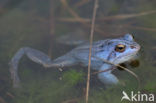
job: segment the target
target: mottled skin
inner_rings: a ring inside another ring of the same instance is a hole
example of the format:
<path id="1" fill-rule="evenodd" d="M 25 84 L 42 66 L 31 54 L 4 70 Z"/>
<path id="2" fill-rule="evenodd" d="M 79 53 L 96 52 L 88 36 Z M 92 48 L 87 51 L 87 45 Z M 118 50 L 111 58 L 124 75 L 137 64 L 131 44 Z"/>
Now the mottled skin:
<path id="1" fill-rule="evenodd" d="M 101 59 L 103 59 L 115 64 L 124 63 L 122 62 L 128 61 L 134 57 L 138 52 L 140 49 L 140 45 L 134 41 L 132 36 L 130 34 L 126 34 L 125 36 L 119 38 L 113 39 L 101 40 L 93 43 L 92 49 L 91 66 L 92 69 L 100 71 L 112 68 L 114 68 L 114 66 L 110 64 L 106 63 Z M 19 50 L 11 60 L 9 64 L 10 64 L 10 68 L 11 76 L 13 80 L 13 85 L 14 87 L 18 87 L 20 86 L 19 84 L 20 80 L 18 76 L 18 64 L 20 59 L 24 54 L 30 59 L 33 61 L 42 65 L 46 68 L 56 68 L 60 67 L 71 66 L 80 63 L 84 65 L 84 66 L 88 66 L 89 44 L 85 44 L 77 47 L 66 54 L 57 58 L 56 59 L 52 61 L 47 55 L 39 51 L 28 47 L 24 47 Z M 98 77 L 102 83 L 106 84 L 107 85 L 117 84 L 119 82 L 118 81 L 117 77 L 113 74 L 110 72 L 112 72 L 110 69 L 109 71 L 100 73 L 98 73 Z M 124 49 L 121 47 L 124 46 Z M 119 46 L 118 48 L 116 47 Z"/>

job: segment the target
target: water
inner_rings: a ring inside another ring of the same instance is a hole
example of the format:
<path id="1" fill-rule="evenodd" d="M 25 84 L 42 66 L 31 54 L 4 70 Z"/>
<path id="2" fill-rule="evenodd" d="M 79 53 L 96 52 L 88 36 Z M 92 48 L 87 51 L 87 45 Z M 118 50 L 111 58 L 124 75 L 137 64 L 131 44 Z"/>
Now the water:
<path id="1" fill-rule="evenodd" d="M 78 30 L 84 30 L 85 39 L 89 37 L 90 25 L 87 21 L 92 15 L 93 1 L 85 2 L 80 2 L 88 0 L 75 1 L 73 0 L 68 1 L 68 8 L 65 3 L 57 0 L 49 0 L 45 1 L 41 0 L 13 0 L 15 1 L 7 0 L 1 0 L 0 3 L 0 103 L 70 103 L 84 103 L 87 69 L 78 65 L 68 68 L 62 71 L 53 68 L 47 69 L 38 64 L 31 62 L 25 55 L 21 60 L 19 66 L 19 76 L 20 74 L 22 88 L 16 89 L 12 88 L 12 82 L 10 78 L 8 63 L 19 48 L 27 46 L 40 50 L 49 55 L 53 59 L 64 54 L 76 46 L 69 45 L 65 45 L 66 41 L 62 44 L 57 42 L 57 38 Z M 100 82 L 95 75 L 91 76 L 91 83 L 89 99 L 89 103 L 120 103 L 123 90 L 129 93 L 132 91 L 140 91 L 144 93 L 152 93 L 156 94 L 156 81 L 155 77 L 156 72 L 155 68 L 156 64 L 156 34 L 155 36 L 156 28 L 156 13 L 147 14 L 151 11 L 156 10 L 155 6 L 156 2 L 147 0 L 123 0 L 112 0 L 108 1 L 104 0 L 99 0 L 99 6 L 97 14 L 95 34 L 94 35 L 94 40 L 97 40 L 114 37 L 118 37 L 127 33 L 132 33 L 137 41 L 142 47 L 139 57 L 139 66 L 136 67 L 126 66 L 131 70 L 138 75 L 141 82 L 140 84 L 140 88 L 138 89 L 139 84 L 135 78 L 127 72 L 116 70 L 115 72 L 118 76 L 121 82 L 121 85 L 106 89 Z M 70 8 L 81 17 L 85 19 L 84 21 L 79 21 L 75 19 L 72 19 L 74 14 L 70 13 Z M 124 18 L 111 18 L 107 16 L 119 15 L 124 13 Z M 126 14 L 134 14 L 133 17 L 126 17 Z M 145 15 L 138 15 L 142 12 L 146 12 Z M 126 99 L 123 103 L 127 103 Z"/>

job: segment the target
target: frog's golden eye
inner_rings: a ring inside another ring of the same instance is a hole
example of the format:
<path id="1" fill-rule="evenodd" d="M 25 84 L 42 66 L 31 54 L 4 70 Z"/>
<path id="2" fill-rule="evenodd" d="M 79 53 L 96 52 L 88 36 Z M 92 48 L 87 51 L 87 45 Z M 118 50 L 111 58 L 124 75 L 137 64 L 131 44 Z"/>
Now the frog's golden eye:
<path id="1" fill-rule="evenodd" d="M 119 44 L 117 46 L 116 44 L 115 51 L 120 52 L 124 52 L 126 47 L 125 45 Z"/>

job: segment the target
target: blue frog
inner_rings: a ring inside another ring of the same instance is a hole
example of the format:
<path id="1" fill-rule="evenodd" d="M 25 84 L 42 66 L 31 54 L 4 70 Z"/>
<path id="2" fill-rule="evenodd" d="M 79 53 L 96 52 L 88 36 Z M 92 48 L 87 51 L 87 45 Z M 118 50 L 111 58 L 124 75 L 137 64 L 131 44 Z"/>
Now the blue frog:
<path id="1" fill-rule="evenodd" d="M 114 64 L 119 64 L 130 60 L 134 58 L 140 49 L 140 45 L 136 42 L 134 40 L 132 35 L 131 34 L 127 34 L 122 37 L 111 39 L 101 40 L 93 43 L 92 48 L 91 64 L 91 68 L 98 71 L 103 71 L 111 68 L 115 68 L 114 65 L 105 62 L 102 60 L 105 60 Z M 32 48 L 28 47 L 24 47 L 19 49 L 15 55 L 11 60 L 9 64 L 10 66 L 11 77 L 13 80 L 13 87 L 19 87 L 20 85 L 20 80 L 18 74 L 18 67 L 19 61 L 23 55 L 25 55 L 30 59 L 33 61 L 42 65 L 46 68 L 57 68 L 76 65 L 77 64 L 81 64 L 85 66 L 88 66 L 89 52 L 89 44 L 85 43 L 87 44 L 80 45 L 67 53 L 64 55 L 59 57 L 54 60 L 51 60 L 47 55 L 42 52 Z M 98 73 L 98 77 L 102 83 L 103 83 L 106 85 L 110 85 L 117 84 L 119 81 L 115 75 L 113 73 L 112 75 L 112 70 L 110 70 L 106 72 L 100 72 Z"/>

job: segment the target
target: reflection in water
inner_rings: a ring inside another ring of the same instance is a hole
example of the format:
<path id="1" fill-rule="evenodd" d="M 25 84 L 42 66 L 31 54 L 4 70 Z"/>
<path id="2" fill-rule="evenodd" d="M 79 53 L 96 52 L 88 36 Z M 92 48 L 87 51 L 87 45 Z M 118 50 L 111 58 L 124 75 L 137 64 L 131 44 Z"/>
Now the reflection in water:
<path id="1" fill-rule="evenodd" d="M 61 103 L 78 102 L 83 103 L 84 99 L 85 86 L 86 70 L 80 66 L 75 66 L 70 69 L 66 68 L 61 72 L 55 69 L 46 70 L 41 66 L 30 61 L 26 58 L 23 58 L 19 66 L 19 74 L 22 80 L 22 88 L 18 89 L 14 89 L 12 88 L 8 64 L 9 61 L 17 50 L 24 46 L 32 47 L 42 51 L 47 54 L 53 59 L 60 56 L 74 48 L 76 46 L 62 44 L 55 39 L 64 36 L 70 32 L 74 32 L 78 30 L 84 31 L 84 37 L 88 37 L 90 29 L 90 19 L 92 15 L 93 1 L 91 0 L 83 0 L 79 1 L 71 0 L 70 1 L 64 0 L 50 0 L 46 1 L 40 0 L 1 0 L 0 3 L 0 55 L 0 63 L 0 102 L 5 103 L 43 103 Z M 128 66 L 128 68 L 137 74 L 141 81 L 141 86 L 140 91 L 148 93 L 151 92 L 156 94 L 155 66 L 154 64 L 156 60 L 155 55 L 155 46 L 156 34 L 155 36 L 156 18 L 155 9 L 156 2 L 147 0 L 118 0 L 120 1 L 112 0 L 107 1 L 105 0 L 99 0 L 99 5 L 95 30 L 95 40 L 99 40 L 112 37 L 118 37 L 126 33 L 130 33 L 134 34 L 135 39 L 142 47 L 139 58 L 140 65 L 134 69 Z M 91 76 L 91 84 L 89 102 L 92 103 L 119 103 L 123 89 L 126 91 L 136 90 L 137 86 L 136 80 L 126 72 L 116 71 L 120 80 L 122 85 L 116 86 L 109 89 L 105 89 L 95 76 Z M 71 40 L 77 40 L 73 38 L 78 36 L 72 36 Z M 70 41 L 70 38 L 66 38 L 68 39 L 63 41 Z M 84 39 L 78 38 L 80 41 L 85 39 L 81 36 Z M 58 79 L 62 77 L 62 80 Z M 142 13 L 145 15 L 140 15 Z M 76 35 L 80 34 L 72 34 Z"/>

